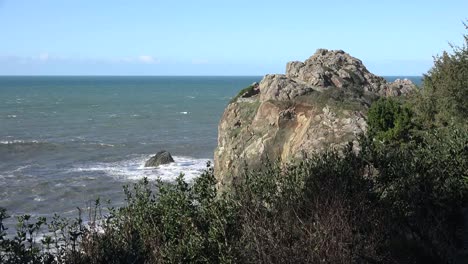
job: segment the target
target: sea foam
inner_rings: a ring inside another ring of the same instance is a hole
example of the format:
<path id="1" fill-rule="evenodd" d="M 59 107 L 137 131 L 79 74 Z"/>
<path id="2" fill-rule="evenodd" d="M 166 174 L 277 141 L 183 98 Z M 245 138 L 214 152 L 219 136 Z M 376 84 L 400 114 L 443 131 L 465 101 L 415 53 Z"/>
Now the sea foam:
<path id="1" fill-rule="evenodd" d="M 24 140 L 2 140 L 4 141 L 0 141 L 0 144 L 6 145 L 19 144 L 36 144 L 40 143 L 39 141 L 35 140 L 28 141 Z"/>
<path id="2" fill-rule="evenodd" d="M 96 173 L 100 173 L 121 180 L 139 180 L 145 177 L 152 180 L 160 179 L 164 181 L 174 181 L 182 172 L 187 181 L 192 181 L 202 173 L 206 168 L 207 161 L 213 162 L 209 159 L 199 159 L 183 156 L 173 156 L 175 162 L 169 164 L 161 165 L 157 167 L 144 167 L 144 163 L 152 156 L 143 155 L 136 158 L 116 162 L 106 163 L 102 162 L 98 163 L 81 164 L 67 171 L 70 173 L 74 173 L 78 172 L 83 173 L 89 172 Z"/>

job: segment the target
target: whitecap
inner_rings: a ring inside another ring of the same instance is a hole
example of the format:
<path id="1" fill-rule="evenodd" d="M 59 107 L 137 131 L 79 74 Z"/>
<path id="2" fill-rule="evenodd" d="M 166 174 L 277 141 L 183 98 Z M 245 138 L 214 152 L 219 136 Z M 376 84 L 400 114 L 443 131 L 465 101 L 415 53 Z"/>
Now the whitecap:
<path id="1" fill-rule="evenodd" d="M 27 141 L 23 140 L 2 140 L 4 141 L 0 141 L 0 144 L 8 145 L 15 144 L 36 144 L 40 142 L 36 140 Z"/>
<path id="2" fill-rule="evenodd" d="M 194 96 L 186 96 L 186 98 L 193 99 L 197 98 Z"/>
<path id="3" fill-rule="evenodd" d="M 11 118 L 16 118 L 18 116 L 14 115 L 9 115 L 6 117 Z"/>
<path id="4" fill-rule="evenodd" d="M 22 172 L 24 170 L 33 166 L 32 164 L 27 165 L 21 166 L 20 166 L 14 170 L 10 172 L 13 173 Z M 33 164 L 35 165 L 37 164 Z"/>
<path id="5" fill-rule="evenodd" d="M 178 113 L 183 114 L 186 115 L 190 113 L 185 111 L 184 112 L 180 112 Z"/>
<path id="6" fill-rule="evenodd" d="M 111 144 L 101 143 L 97 144 L 100 146 L 107 147 L 113 147 L 116 145 Z"/>
<path id="7" fill-rule="evenodd" d="M 188 181 L 192 181 L 196 178 L 206 169 L 206 165 L 209 160 L 207 159 L 195 159 L 188 157 L 174 157 L 175 162 L 169 164 L 161 165 L 156 168 L 143 168 L 146 170 L 150 170 L 155 173 L 156 177 L 148 177 L 151 178 L 158 178 L 158 177 L 164 181 L 173 181 L 182 173 L 184 174 L 184 178 Z M 139 179 L 138 177 L 133 179 Z"/>
<path id="8" fill-rule="evenodd" d="M 34 201 L 40 202 L 44 201 L 44 198 L 40 196 L 36 196 L 34 199 Z"/>
<path id="9" fill-rule="evenodd" d="M 145 161 L 149 159 L 152 155 L 143 155 L 136 158 L 112 163 L 96 163 L 78 165 L 66 172 L 71 173 L 81 172 L 79 173 L 94 172 L 101 173 L 119 180 L 138 180 L 146 177 L 151 180 L 160 179 L 164 181 L 173 181 L 182 173 L 183 173 L 187 181 L 192 181 L 202 173 L 206 168 L 206 163 L 213 160 L 205 159 L 197 159 L 192 157 L 180 156 L 173 156 L 175 162 L 168 164 L 159 166 L 154 168 L 150 167 L 144 167 Z"/>

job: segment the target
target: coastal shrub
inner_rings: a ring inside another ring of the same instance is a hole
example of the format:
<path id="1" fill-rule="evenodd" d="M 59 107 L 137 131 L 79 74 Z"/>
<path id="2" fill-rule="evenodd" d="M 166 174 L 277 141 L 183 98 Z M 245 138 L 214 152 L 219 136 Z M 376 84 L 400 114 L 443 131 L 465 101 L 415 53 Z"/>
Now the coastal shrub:
<path id="1" fill-rule="evenodd" d="M 379 262 L 384 259 L 378 248 L 380 238 L 377 226 L 381 228 L 378 210 L 371 210 L 373 195 L 371 191 L 371 182 L 361 176 L 367 165 L 348 148 L 343 156 L 336 152 L 328 152 L 322 155 L 312 157 L 283 168 L 277 163 L 269 163 L 262 171 L 246 171 L 242 181 L 234 187 L 235 196 L 240 206 L 242 236 L 240 246 L 245 249 L 242 253 L 242 260 L 246 263 L 365 263 L 369 261 Z"/>
<path id="2" fill-rule="evenodd" d="M 3 224 L 4 220 L 10 217 L 6 212 L 5 208 L 0 208 L 0 263 L 10 264 L 25 263 L 83 263 L 80 251 L 80 245 L 82 236 L 85 228 L 82 224 L 81 216 L 74 220 L 71 220 L 55 215 L 49 223 L 45 217 L 39 217 L 35 219 L 30 215 L 22 215 L 17 217 L 17 222 L 15 235 L 8 235 L 7 230 Z"/>
<path id="3" fill-rule="evenodd" d="M 400 262 L 408 262 L 443 263 L 452 262 L 457 254 L 461 241 L 466 241 L 466 237 L 460 237 L 460 231 L 464 228 L 462 211 L 467 207 L 468 147 L 468 131 L 460 127 L 450 127 L 427 132 L 420 143 L 413 142 L 396 148 L 391 146 L 367 148 L 365 158 L 370 161 L 372 165 L 379 174 L 375 179 L 375 190 L 380 198 L 380 206 L 387 211 L 386 218 L 391 221 L 385 228 L 391 235 L 387 241 L 394 254 Z"/>
<path id="4" fill-rule="evenodd" d="M 412 110 L 395 99 L 389 98 L 381 98 L 372 104 L 368 112 L 367 122 L 369 129 L 368 129 L 370 136 L 380 141 L 388 142 L 397 141 L 408 141 L 410 136 L 410 131 L 415 126 L 412 121 Z"/>
<path id="5" fill-rule="evenodd" d="M 206 171 L 192 184 L 188 184 L 181 175 L 174 184 L 157 181 L 154 185 L 145 179 L 131 188 L 125 186 L 126 205 L 113 211 L 103 227 L 103 233 L 94 233 L 85 241 L 82 253 L 86 259 L 94 263 L 230 263 L 235 262 L 235 255 L 231 240 L 237 236 L 236 206 L 230 200 L 217 193 L 212 168 L 208 167 Z"/>
<path id="6" fill-rule="evenodd" d="M 418 113 L 422 123 L 429 127 L 444 125 L 451 123 L 468 123 L 468 34 L 465 34 L 462 46 L 451 45 L 451 52 L 444 51 L 441 55 L 434 57 L 434 65 L 423 78 L 423 88 L 420 95 L 415 99 L 415 108 Z M 464 24 L 466 29 L 468 29 L 468 25 Z"/>
<path id="7" fill-rule="evenodd" d="M 250 263 L 451 263 L 457 258 L 463 238 L 459 235 L 463 227 L 463 210 L 467 207 L 468 132 L 459 126 L 427 132 L 420 142 L 413 141 L 398 148 L 391 145 L 376 145 L 371 137 L 362 137 L 360 141 L 361 151 L 356 155 L 350 146 L 341 153 L 329 152 L 308 158 L 283 168 L 277 163 L 267 165 L 260 171 L 246 170 L 242 180 L 234 187 L 235 199 L 240 205 L 242 236 L 241 241 L 242 261 Z"/>

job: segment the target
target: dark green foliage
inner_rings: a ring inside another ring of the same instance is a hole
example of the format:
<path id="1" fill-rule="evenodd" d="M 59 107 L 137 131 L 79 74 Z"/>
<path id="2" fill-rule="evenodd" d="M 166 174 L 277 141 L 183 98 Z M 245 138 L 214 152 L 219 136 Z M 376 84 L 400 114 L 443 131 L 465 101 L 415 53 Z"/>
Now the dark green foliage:
<path id="1" fill-rule="evenodd" d="M 386 218 L 392 223 L 387 226 L 387 231 L 393 234 L 387 242 L 395 245 L 388 248 L 395 250 L 400 262 L 419 262 L 444 263 L 453 261 L 461 238 L 459 232 L 463 225 L 462 209 L 467 205 L 468 147 L 468 131 L 462 128 L 451 127 L 426 133 L 421 143 L 412 142 L 406 145 L 402 145 L 398 148 L 387 146 L 383 148 L 372 147 L 367 155 L 368 159 L 379 174 L 376 178 L 375 187 L 381 199 L 381 206 L 387 210 Z M 407 250 L 406 256 L 398 256 L 402 250 Z"/>
<path id="2" fill-rule="evenodd" d="M 245 94 L 249 95 L 253 95 L 254 94 L 254 90 L 255 86 L 253 85 L 251 85 L 245 88 L 240 91 L 239 92 L 235 97 L 231 99 L 230 103 L 236 102 L 238 98 L 244 95 Z"/>
<path id="3" fill-rule="evenodd" d="M 422 93 L 416 98 L 415 106 L 422 123 L 428 127 L 446 125 L 449 123 L 458 123 L 462 122 L 466 123 L 468 120 L 468 35 L 464 34 L 464 44 L 460 47 L 451 45 L 452 49 L 451 53 L 444 51 L 441 56 L 434 57 L 434 65 L 424 77 Z M 468 28 L 465 23 L 465 28 Z"/>
<path id="4" fill-rule="evenodd" d="M 84 255 L 95 262 L 100 263 L 230 263 L 234 261 L 234 256 L 230 241 L 237 228 L 235 224 L 236 207 L 226 199 L 220 199 L 215 188 L 215 182 L 211 167 L 190 185 L 185 182 L 182 175 L 177 179 L 175 184 L 170 184 L 158 181 L 154 187 L 146 178 L 131 190 L 126 186 L 127 205 L 112 213 L 111 217 L 104 227 L 104 233 L 95 236 L 84 249 Z"/>
<path id="5" fill-rule="evenodd" d="M 378 210 L 372 211 L 370 206 L 373 195 L 368 181 L 361 176 L 367 165 L 347 148 L 343 157 L 336 152 L 328 152 L 319 156 L 315 156 L 282 169 L 278 163 L 268 164 L 264 170 L 255 172 L 247 171 L 245 180 L 234 187 L 236 197 L 241 205 L 242 227 L 241 247 L 246 249 L 242 254 L 242 261 L 248 263 L 365 263 L 369 261 L 380 261 L 384 259 L 376 247 L 380 238 L 376 236 L 379 219 L 375 217 Z"/>
<path id="6" fill-rule="evenodd" d="M 412 111 L 397 100 L 389 98 L 382 98 L 373 103 L 368 113 L 368 123 L 370 136 L 378 140 L 386 142 L 395 141 L 407 141 L 410 135 L 410 131 L 414 126 L 412 119 Z"/>
<path id="7" fill-rule="evenodd" d="M 9 217 L 4 208 L 0 208 L 0 263 L 10 264 L 25 263 L 81 263 L 82 258 L 79 252 L 79 246 L 85 229 L 82 224 L 81 217 L 75 220 L 71 221 L 55 215 L 49 223 L 44 217 L 39 217 L 35 220 L 29 215 L 24 215 L 17 217 L 16 235 L 10 237 L 6 234 L 2 221 Z M 38 238 L 42 235 L 42 239 Z"/>

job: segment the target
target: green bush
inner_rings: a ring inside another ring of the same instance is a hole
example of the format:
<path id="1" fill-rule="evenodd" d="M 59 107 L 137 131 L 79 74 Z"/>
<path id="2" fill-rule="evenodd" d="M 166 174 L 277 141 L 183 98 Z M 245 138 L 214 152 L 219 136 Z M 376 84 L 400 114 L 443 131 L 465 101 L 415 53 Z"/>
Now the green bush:
<path id="1" fill-rule="evenodd" d="M 367 164 L 348 148 L 342 156 L 336 152 L 329 152 L 283 167 L 276 163 L 269 163 L 262 171 L 247 171 L 243 181 L 234 187 L 235 198 L 241 206 L 241 224 L 242 235 L 240 247 L 245 249 L 242 253 L 242 260 L 246 263 L 356 263 L 379 262 L 384 260 L 384 254 L 379 251 L 377 242 L 383 238 L 378 235 L 379 218 L 378 210 L 372 210 L 372 200 L 375 195 L 371 193 L 371 182 L 360 174 L 365 171 Z"/>
<path id="2" fill-rule="evenodd" d="M 407 141 L 410 136 L 410 130 L 414 128 L 414 125 L 412 121 L 412 111 L 397 100 L 389 98 L 382 98 L 372 104 L 369 110 L 367 119 L 369 132 L 370 136 L 378 140 L 386 142 L 399 141 Z"/>
<path id="3" fill-rule="evenodd" d="M 451 53 L 445 51 L 439 56 L 434 56 L 434 65 L 423 78 L 423 88 L 420 96 L 416 97 L 415 107 L 422 122 L 428 127 L 444 125 L 451 123 L 464 123 L 468 122 L 468 35 L 464 34 L 464 44 L 460 47 L 451 45 L 452 49 Z M 466 23 L 464 28 L 468 29 Z"/>
<path id="4" fill-rule="evenodd" d="M 255 86 L 253 85 L 248 85 L 250 86 L 246 87 L 239 91 L 237 95 L 230 100 L 230 103 L 236 102 L 238 98 L 244 95 L 245 94 L 252 95 L 254 94 L 254 90 Z"/>
<path id="5" fill-rule="evenodd" d="M 398 252 L 406 252 L 399 258 L 399 262 L 404 262 L 409 260 L 420 262 L 443 263 L 452 262 L 457 250 L 459 241 L 467 238 L 460 237 L 460 231 L 463 227 L 463 218 L 462 211 L 467 205 L 467 183 L 466 179 L 468 170 L 468 132 L 464 128 L 451 127 L 427 132 L 420 143 L 412 142 L 397 148 L 389 146 L 376 148 L 372 147 L 366 157 L 378 173 L 378 177 L 375 178 L 375 189 L 379 194 L 381 202 L 381 207 L 388 211 L 386 215 L 390 222 L 386 229 L 393 234 L 387 242 L 396 246 L 388 247 Z"/>

